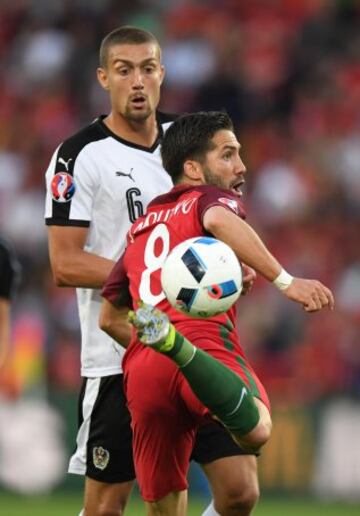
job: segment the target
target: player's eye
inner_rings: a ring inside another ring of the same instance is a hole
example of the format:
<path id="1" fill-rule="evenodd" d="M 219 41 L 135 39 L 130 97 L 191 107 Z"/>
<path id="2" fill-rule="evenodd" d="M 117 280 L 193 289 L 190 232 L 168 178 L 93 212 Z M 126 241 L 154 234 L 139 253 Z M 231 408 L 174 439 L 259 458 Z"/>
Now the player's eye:
<path id="1" fill-rule="evenodd" d="M 150 74 L 154 72 L 156 68 L 156 67 L 152 65 L 149 65 L 144 68 L 145 73 Z"/>
<path id="2" fill-rule="evenodd" d="M 120 67 L 122 68 L 118 68 L 117 71 L 120 75 L 124 76 L 128 75 L 130 70 L 128 69 L 130 68 L 124 67 Z"/>

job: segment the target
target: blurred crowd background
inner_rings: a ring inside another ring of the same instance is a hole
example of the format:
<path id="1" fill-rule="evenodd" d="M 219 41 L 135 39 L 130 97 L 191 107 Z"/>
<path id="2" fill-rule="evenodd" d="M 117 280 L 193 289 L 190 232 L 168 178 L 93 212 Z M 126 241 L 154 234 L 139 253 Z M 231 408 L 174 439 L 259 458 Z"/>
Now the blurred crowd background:
<path id="1" fill-rule="evenodd" d="M 167 71 L 162 93 L 161 110 L 175 113 L 224 108 L 233 118 L 248 171 L 245 199 L 249 220 L 291 274 L 318 278 L 335 291 L 336 311 L 310 315 L 283 299 L 277 290 L 259 278 L 252 294 L 239 301 L 239 327 L 244 347 L 269 392 L 274 407 L 275 437 L 261 459 L 262 482 L 265 489 L 295 490 L 347 498 L 359 498 L 360 426 L 360 145 L 360 3 L 356 0 L 203 0 L 146 1 L 134 0 L 14 0 L 0 4 L 0 233 L 12 241 L 23 267 L 21 284 L 13 306 L 13 328 L 11 358 L 0 376 L 0 456 L 0 482 L 9 488 L 30 492 L 54 487 L 64 481 L 67 456 L 75 431 L 77 394 L 80 383 L 78 317 L 73 289 L 56 288 L 49 269 L 44 221 L 44 174 L 53 151 L 62 140 L 109 109 L 107 98 L 97 83 L 98 47 L 104 35 L 121 24 L 133 24 L 150 30 L 158 37 L 163 49 L 163 60 Z M 19 457 L 20 464 L 13 464 L 14 450 L 23 450 Z M 33 466 L 40 461 L 45 478 Z"/>

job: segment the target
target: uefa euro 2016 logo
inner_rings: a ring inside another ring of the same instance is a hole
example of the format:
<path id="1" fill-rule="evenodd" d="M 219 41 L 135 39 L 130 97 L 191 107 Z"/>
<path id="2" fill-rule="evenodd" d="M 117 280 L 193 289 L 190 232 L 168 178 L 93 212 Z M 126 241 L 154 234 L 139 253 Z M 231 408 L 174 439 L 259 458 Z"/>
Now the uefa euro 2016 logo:
<path id="1" fill-rule="evenodd" d="M 74 180 L 72 176 L 66 172 L 60 172 L 55 174 L 53 178 L 51 183 L 51 187 L 52 197 L 54 201 L 61 203 L 65 203 L 70 201 L 73 196 L 75 192 L 75 184 Z"/>

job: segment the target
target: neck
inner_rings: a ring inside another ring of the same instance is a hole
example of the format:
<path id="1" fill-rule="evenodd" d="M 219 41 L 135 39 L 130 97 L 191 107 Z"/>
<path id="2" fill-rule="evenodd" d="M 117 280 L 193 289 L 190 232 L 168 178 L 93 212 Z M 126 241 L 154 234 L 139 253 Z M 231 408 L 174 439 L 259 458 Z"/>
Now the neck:
<path id="1" fill-rule="evenodd" d="M 200 186 L 204 184 L 205 184 L 202 180 L 201 178 L 192 178 L 184 174 L 184 175 L 181 176 L 176 184 L 176 186 L 182 184 L 182 185 L 193 186 Z"/>
<path id="2" fill-rule="evenodd" d="M 121 138 L 135 144 L 147 147 L 152 147 L 158 136 L 158 128 L 155 113 L 151 114 L 147 119 L 138 121 L 130 120 L 111 112 L 103 121 L 108 128 L 115 134 Z"/>

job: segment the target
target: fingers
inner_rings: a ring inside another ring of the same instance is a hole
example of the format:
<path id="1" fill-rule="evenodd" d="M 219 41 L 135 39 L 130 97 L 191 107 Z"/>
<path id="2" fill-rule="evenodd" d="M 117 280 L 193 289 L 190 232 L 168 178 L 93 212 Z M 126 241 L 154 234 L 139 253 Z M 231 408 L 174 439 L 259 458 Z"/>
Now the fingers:
<path id="1" fill-rule="evenodd" d="M 306 312 L 316 312 L 326 307 L 333 311 L 334 307 L 334 298 L 332 292 L 320 282 L 316 280 L 311 280 L 300 278 L 294 278 L 292 284 L 283 292 L 287 297 L 297 302 L 301 303 Z"/>
<path id="2" fill-rule="evenodd" d="M 333 295 L 331 291 L 321 283 L 316 281 L 314 284 L 314 289 L 310 294 L 311 299 L 305 303 L 304 302 L 304 307 L 305 311 L 310 312 L 314 312 L 318 311 L 327 306 L 330 310 L 334 310 L 334 306 L 335 304 Z"/>
<path id="3" fill-rule="evenodd" d="M 331 290 L 324 286 L 323 285 L 324 293 L 328 301 L 329 308 L 332 312 L 334 310 L 335 306 L 335 302 L 334 297 L 331 291 Z"/>
<path id="4" fill-rule="evenodd" d="M 254 281 L 249 281 L 247 282 L 243 281 L 243 287 L 241 293 L 242 296 L 246 295 L 252 288 Z"/>
<path id="5" fill-rule="evenodd" d="M 251 290 L 253 285 L 256 278 L 256 271 L 250 267 L 243 264 L 242 266 L 243 270 L 243 286 L 242 290 L 241 295 L 245 295 Z"/>
<path id="6" fill-rule="evenodd" d="M 321 305 L 320 306 L 319 310 L 320 309 L 326 306 L 328 306 L 330 310 L 334 310 L 334 298 L 332 292 L 320 282 L 316 282 L 315 293 L 313 294 L 313 298 L 317 306 Z"/>

